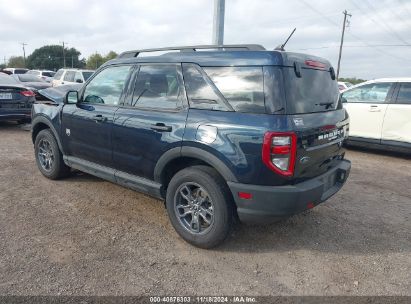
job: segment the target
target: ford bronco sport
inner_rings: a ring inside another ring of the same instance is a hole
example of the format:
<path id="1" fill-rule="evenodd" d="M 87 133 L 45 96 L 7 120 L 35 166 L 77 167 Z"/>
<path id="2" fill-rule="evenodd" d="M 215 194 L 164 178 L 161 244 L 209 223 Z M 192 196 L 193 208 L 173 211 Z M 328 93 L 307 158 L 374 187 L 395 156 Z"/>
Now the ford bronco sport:
<path id="1" fill-rule="evenodd" d="M 287 217 L 311 208 L 324 201 L 341 189 L 349 174 L 350 162 L 344 159 L 343 140 L 347 137 L 349 120 L 340 100 L 334 70 L 326 60 L 312 56 L 282 51 L 268 51 L 258 45 L 225 45 L 221 46 L 199 46 L 133 51 L 123 53 L 105 64 L 78 90 L 70 91 L 62 98 L 52 97 L 52 102 L 35 104 L 32 113 L 32 137 L 37 165 L 42 174 L 51 179 L 63 178 L 74 168 L 164 200 L 171 223 L 180 236 L 190 243 L 203 248 L 210 248 L 222 242 L 228 234 L 235 218 L 245 222 L 264 222 L 271 219 Z M 160 50 L 164 54 L 153 56 L 141 55 Z"/>

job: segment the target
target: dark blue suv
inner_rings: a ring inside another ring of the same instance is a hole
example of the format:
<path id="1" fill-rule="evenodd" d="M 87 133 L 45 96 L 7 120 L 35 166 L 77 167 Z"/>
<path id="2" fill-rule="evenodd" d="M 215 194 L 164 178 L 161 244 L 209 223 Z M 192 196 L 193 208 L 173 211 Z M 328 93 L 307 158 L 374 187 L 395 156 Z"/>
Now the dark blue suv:
<path id="1" fill-rule="evenodd" d="M 51 98 L 53 102 L 34 104 L 32 116 L 32 136 L 37 164 L 42 174 L 51 179 L 64 178 L 74 168 L 164 200 L 172 224 L 181 237 L 190 243 L 203 248 L 213 247 L 225 239 L 236 217 L 245 222 L 257 223 L 290 216 L 311 208 L 324 201 L 341 189 L 349 174 L 350 162 L 344 159 L 343 141 L 348 135 L 348 117 L 340 102 L 334 70 L 326 60 L 312 56 L 282 51 L 268 51 L 258 45 L 226 45 L 222 46 L 199 46 L 145 50 L 126 52 L 105 64 L 78 90 L 68 91 L 63 98 Z M 164 53 L 156 56 L 143 56 L 155 51 Z"/>

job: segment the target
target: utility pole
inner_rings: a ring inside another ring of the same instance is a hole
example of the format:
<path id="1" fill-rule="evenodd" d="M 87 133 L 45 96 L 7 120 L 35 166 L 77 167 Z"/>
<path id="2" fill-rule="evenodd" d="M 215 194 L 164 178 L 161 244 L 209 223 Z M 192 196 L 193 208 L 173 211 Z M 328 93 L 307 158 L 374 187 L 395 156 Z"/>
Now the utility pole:
<path id="1" fill-rule="evenodd" d="M 63 68 L 67 67 L 66 66 L 66 62 L 65 51 L 65 45 L 67 45 L 67 43 L 63 41 L 62 40 L 63 52 Z"/>
<path id="2" fill-rule="evenodd" d="M 343 15 L 344 13 L 344 17 L 342 33 L 340 47 L 339 51 L 339 55 L 337 69 L 337 79 L 338 81 L 340 69 L 340 65 L 342 53 L 342 50 L 344 38 L 345 30 L 347 22 L 347 16 L 351 17 L 353 15 L 349 14 L 348 14 L 347 10 L 344 10 Z"/>
<path id="3" fill-rule="evenodd" d="M 25 51 L 25 47 L 27 44 L 23 42 L 19 44 L 23 45 L 22 46 L 23 51 L 24 65 L 26 68 L 26 58 Z"/>
<path id="4" fill-rule="evenodd" d="M 225 0 L 214 0 L 214 10 L 213 31 L 213 44 L 216 45 L 223 45 L 224 31 L 224 26 L 225 4 Z"/>

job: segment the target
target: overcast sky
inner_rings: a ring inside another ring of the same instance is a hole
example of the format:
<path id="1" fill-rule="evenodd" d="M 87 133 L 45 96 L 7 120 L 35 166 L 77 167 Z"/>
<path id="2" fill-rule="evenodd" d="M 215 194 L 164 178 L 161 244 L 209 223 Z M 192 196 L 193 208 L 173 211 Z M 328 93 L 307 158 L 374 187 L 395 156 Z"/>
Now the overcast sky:
<path id="1" fill-rule="evenodd" d="M 342 10 L 347 9 L 352 15 L 344 43 L 341 67 L 341 77 L 354 76 L 367 79 L 385 77 L 406 76 L 411 77 L 411 0 L 253 0 L 226 0 L 225 29 L 224 43 L 259 43 L 270 49 L 283 42 L 294 27 L 298 29 L 285 49 L 307 53 L 327 58 L 336 68 L 343 17 Z M 0 0 L 0 59 L 22 54 L 21 42 L 27 43 L 26 54 L 30 54 L 34 49 L 47 44 L 58 44 L 62 41 L 66 41 L 69 47 L 75 47 L 86 57 L 95 52 L 104 54 L 111 50 L 118 52 L 133 49 L 211 43 L 214 0 L 79 0 Z"/>

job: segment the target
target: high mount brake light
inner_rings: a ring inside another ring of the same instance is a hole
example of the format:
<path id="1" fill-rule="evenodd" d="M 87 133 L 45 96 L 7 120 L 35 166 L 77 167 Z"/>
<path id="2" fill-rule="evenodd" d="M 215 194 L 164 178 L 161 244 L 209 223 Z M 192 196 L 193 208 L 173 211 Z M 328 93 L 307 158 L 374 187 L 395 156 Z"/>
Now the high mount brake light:
<path id="1" fill-rule="evenodd" d="M 305 63 L 305 65 L 316 68 L 320 69 L 324 69 L 326 68 L 326 64 L 323 63 L 318 61 L 310 60 L 306 60 Z"/>
<path id="2" fill-rule="evenodd" d="M 266 132 L 264 136 L 263 146 L 262 151 L 262 159 L 265 164 L 272 170 L 277 173 L 284 176 L 292 176 L 294 172 L 296 156 L 297 141 L 296 134 L 292 132 Z"/>
<path id="3" fill-rule="evenodd" d="M 35 93 L 33 91 L 27 90 L 25 91 L 21 91 L 20 94 L 26 97 L 31 97 L 35 96 Z"/>

